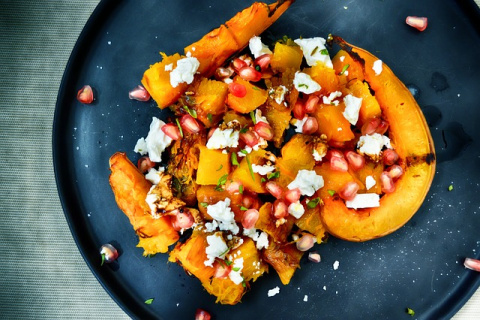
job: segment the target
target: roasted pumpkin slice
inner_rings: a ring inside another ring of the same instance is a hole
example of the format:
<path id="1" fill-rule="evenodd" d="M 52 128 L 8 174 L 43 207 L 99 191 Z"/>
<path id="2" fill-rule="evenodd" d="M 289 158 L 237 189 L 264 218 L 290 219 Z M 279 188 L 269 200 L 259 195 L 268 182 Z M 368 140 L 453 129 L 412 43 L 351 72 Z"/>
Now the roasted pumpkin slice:
<path id="1" fill-rule="evenodd" d="M 290 281 L 294 274 L 296 269 L 300 267 L 300 260 L 304 253 L 297 249 L 295 244 L 280 245 L 270 241 L 270 244 L 268 248 L 264 250 L 263 255 L 264 260 L 273 267 L 279 276 L 282 284 L 287 285 Z"/>
<path id="2" fill-rule="evenodd" d="M 399 163 L 404 168 L 404 173 L 396 182 L 396 191 L 381 196 L 380 207 L 356 210 L 347 208 L 344 201 L 337 197 L 327 197 L 322 208 L 322 220 L 328 232 L 337 237 L 352 241 L 364 241 L 384 236 L 396 230 L 402 226 L 412 217 L 422 204 L 432 182 L 435 171 L 435 154 L 433 141 L 424 117 L 417 103 L 409 91 L 384 63 L 382 73 L 376 74 L 373 68 L 373 63 L 379 59 L 366 51 L 349 44 L 339 37 L 332 37 L 333 41 L 339 44 L 349 55 L 352 60 L 362 65 L 364 78 L 374 92 L 381 109 L 384 118 L 390 123 L 389 136 L 400 158 Z"/>
<path id="3" fill-rule="evenodd" d="M 136 233 L 140 239 L 138 246 L 144 248 L 144 256 L 168 252 L 168 246 L 174 244 L 179 238 L 179 234 L 173 229 L 169 216 L 164 216 L 158 219 L 154 219 L 150 214 L 150 209 L 145 200 L 146 196 L 152 185 L 137 168 L 136 166 L 131 163 L 124 153 L 117 152 L 111 157 L 109 162 L 111 172 L 109 180 L 112 189 L 114 193 L 117 204 L 129 219 Z"/>

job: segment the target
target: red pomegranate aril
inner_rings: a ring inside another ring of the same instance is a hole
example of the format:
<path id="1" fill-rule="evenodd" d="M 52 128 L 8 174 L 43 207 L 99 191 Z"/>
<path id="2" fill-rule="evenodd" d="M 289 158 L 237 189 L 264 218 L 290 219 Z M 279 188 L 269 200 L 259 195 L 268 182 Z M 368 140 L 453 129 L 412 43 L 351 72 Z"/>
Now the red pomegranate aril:
<path id="1" fill-rule="evenodd" d="M 361 129 L 362 136 L 363 135 L 371 135 L 375 133 L 382 120 L 378 118 L 370 118 L 372 119 L 368 119 L 363 125 Z"/>
<path id="2" fill-rule="evenodd" d="M 237 73 L 240 69 L 241 69 L 248 66 L 246 62 L 243 60 L 238 58 L 234 58 L 232 62 L 232 66 Z"/>
<path id="3" fill-rule="evenodd" d="M 383 120 L 381 120 L 380 123 L 375 132 L 381 134 L 381 135 L 385 134 L 389 127 L 389 123 L 387 121 Z"/>
<path id="4" fill-rule="evenodd" d="M 275 218 L 278 219 L 284 218 L 288 216 L 288 205 L 282 200 L 278 199 L 274 201 L 273 208 L 273 213 Z"/>
<path id="5" fill-rule="evenodd" d="M 299 188 L 295 188 L 285 192 L 285 197 L 284 195 L 285 200 L 289 203 L 293 203 L 298 202 L 301 196 L 301 192 Z"/>
<path id="6" fill-rule="evenodd" d="M 228 78 L 232 76 L 234 72 L 232 68 L 226 68 L 220 67 L 216 69 L 215 74 L 215 78 L 218 80 L 222 80 Z"/>
<path id="7" fill-rule="evenodd" d="M 139 85 L 133 89 L 129 92 L 129 99 L 145 102 L 150 100 L 150 95 L 146 89 L 143 86 Z"/>
<path id="8" fill-rule="evenodd" d="M 161 130 L 169 137 L 173 140 L 177 140 L 181 139 L 181 134 L 179 129 L 177 125 L 170 123 L 168 123 L 161 127 Z"/>
<path id="9" fill-rule="evenodd" d="M 253 147 L 258 144 L 259 141 L 258 136 L 254 131 L 249 130 L 244 133 L 240 133 L 239 137 L 247 146 L 252 147 Z"/>
<path id="10" fill-rule="evenodd" d="M 343 158 L 342 158 L 334 156 L 330 158 L 330 168 L 335 171 L 343 172 L 347 172 L 348 170 L 348 161 Z"/>
<path id="11" fill-rule="evenodd" d="M 256 70 L 255 68 L 246 66 L 248 67 L 244 67 L 239 70 L 238 71 L 239 76 L 244 80 L 246 81 L 257 82 L 261 80 L 262 78 L 262 73 Z"/>
<path id="12" fill-rule="evenodd" d="M 267 191 L 273 196 L 278 199 L 282 198 L 283 194 L 283 190 L 282 189 L 276 182 L 270 181 L 268 182 L 267 182 L 265 186 Z"/>
<path id="13" fill-rule="evenodd" d="M 319 127 L 317 119 L 314 117 L 308 117 L 304 123 L 302 129 L 302 133 L 305 134 L 312 134 L 317 132 Z"/>
<path id="14" fill-rule="evenodd" d="M 234 82 L 233 82 L 228 85 L 229 92 L 233 95 L 237 97 L 242 98 L 246 96 L 247 92 L 246 87 L 242 84 Z"/>
<path id="15" fill-rule="evenodd" d="M 189 114 L 184 114 L 186 115 L 183 115 L 180 121 L 180 124 L 184 130 L 190 133 L 195 134 L 199 132 L 200 132 L 201 128 L 196 119 L 194 118 Z"/>
<path id="16" fill-rule="evenodd" d="M 138 160 L 137 165 L 138 169 L 143 173 L 149 172 L 148 171 L 148 170 L 156 166 L 156 163 L 150 160 L 151 159 L 147 156 L 143 156 Z"/>
<path id="17" fill-rule="evenodd" d="M 77 96 L 77 100 L 82 103 L 85 104 L 90 104 L 92 103 L 94 99 L 93 90 L 91 86 L 89 85 L 85 85 L 78 91 Z"/>
<path id="18" fill-rule="evenodd" d="M 395 191 L 395 186 L 394 182 L 392 178 L 389 174 L 389 173 L 385 171 L 381 173 L 380 178 L 382 192 L 387 193 L 385 194 L 391 193 Z"/>
<path id="19" fill-rule="evenodd" d="M 218 127 L 213 127 L 209 129 L 208 132 L 207 136 L 207 140 L 210 139 L 214 132 L 217 128 Z"/>
<path id="20" fill-rule="evenodd" d="M 348 151 L 347 153 L 346 151 L 345 158 L 346 158 L 351 169 L 355 170 L 356 171 L 362 169 L 365 165 L 365 157 L 353 151 Z"/>
<path id="21" fill-rule="evenodd" d="M 347 182 L 338 192 L 338 194 L 342 199 L 346 200 L 350 200 L 354 199 L 357 194 L 358 189 L 359 191 L 359 186 L 356 182 L 350 181 L 351 182 Z"/>
<path id="22" fill-rule="evenodd" d="M 192 215 L 187 211 L 180 211 L 175 215 L 173 216 L 172 221 L 172 227 L 177 231 L 179 231 L 183 229 L 187 229 L 191 228 L 195 221 Z"/>
<path id="23" fill-rule="evenodd" d="M 310 252 L 308 256 L 308 258 L 311 262 L 318 263 L 321 261 L 321 257 L 319 253 L 317 252 Z"/>
<path id="24" fill-rule="evenodd" d="M 404 172 L 403 168 L 401 166 L 397 165 L 393 165 L 387 169 L 387 171 L 390 177 L 394 180 L 395 180 L 402 176 Z"/>
<path id="25" fill-rule="evenodd" d="M 480 260 L 475 259 L 471 258 L 465 258 L 464 265 L 467 268 L 475 271 L 480 272 Z"/>
<path id="26" fill-rule="evenodd" d="M 399 157 L 399 156 L 396 151 L 395 151 L 392 149 L 386 149 L 383 153 L 382 157 L 384 165 L 390 166 L 394 164 L 398 161 Z"/>
<path id="27" fill-rule="evenodd" d="M 305 106 L 304 108 L 306 113 L 312 113 L 316 110 L 318 103 L 320 99 L 319 97 L 314 95 L 310 95 L 305 104 Z"/>
<path id="28" fill-rule="evenodd" d="M 229 180 L 226 184 L 226 191 L 230 193 L 231 194 L 235 194 L 240 192 L 240 187 L 242 184 L 237 181 L 231 181 Z"/>
<path id="29" fill-rule="evenodd" d="M 305 113 L 305 108 L 303 102 L 299 100 L 297 100 L 293 108 L 293 114 L 296 119 L 301 120 L 305 117 L 306 111 Z"/>
<path id="30" fill-rule="evenodd" d="M 231 266 L 228 266 L 224 261 L 220 262 L 216 260 L 213 264 L 214 270 L 215 268 L 214 275 L 215 278 L 226 279 L 231 271 Z"/>
<path id="31" fill-rule="evenodd" d="M 258 122 L 257 122 L 254 127 L 254 131 L 262 138 L 268 141 L 273 139 L 274 134 L 273 131 L 272 127 L 267 123 L 262 121 Z"/>
<path id="32" fill-rule="evenodd" d="M 335 149 L 329 149 L 325 157 L 328 161 L 329 160 L 333 157 L 344 158 L 344 154 L 340 151 Z"/>
<path id="33" fill-rule="evenodd" d="M 246 229 L 250 229 L 254 228 L 257 221 L 259 217 L 259 211 L 255 209 L 250 209 L 246 211 L 245 211 L 243 215 L 242 222 L 242 226 Z"/>
<path id="34" fill-rule="evenodd" d="M 314 245 L 315 241 L 314 237 L 310 234 L 306 233 L 308 234 L 304 234 L 296 243 L 296 246 L 298 250 L 303 252 L 308 250 L 312 248 Z"/>
<path id="35" fill-rule="evenodd" d="M 255 59 L 254 61 L 254 65 L 260 67 L 261 71 L 263 71 L 269 67 L 272 55 L 270 54 L 263 54 Z"/>
<path id="36" fill-rule="evenodd" d="M 428 19 L 426 17 L 408 16 L 407 16 L 406 20 L 406 24 L 410 26 L 415 28 L 420 31 L 424 31 L 427 27 L 428 23 Z"/>

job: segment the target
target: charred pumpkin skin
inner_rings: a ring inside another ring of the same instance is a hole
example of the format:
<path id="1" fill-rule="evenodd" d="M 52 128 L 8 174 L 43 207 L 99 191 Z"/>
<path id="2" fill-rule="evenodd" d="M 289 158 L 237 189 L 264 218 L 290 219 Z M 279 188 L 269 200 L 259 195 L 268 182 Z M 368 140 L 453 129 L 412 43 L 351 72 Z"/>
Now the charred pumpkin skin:
<path id="1" fill-rule="evenodd" d="M 387 66 L 383 63 L 383 71 L 377 76 L 372 68 L 373 64 L 378 58 L 366 51 L 349 44 L 339 37 L 333 37 L 333 41 L 339 44 L 343 50 L 347 51 L 352 59 L 362 64 L 364 77 L 374 92 L 382 110 L 383 117 L 390 123 L 389 135 L 393 145 L 400 158 L 399 163 L 406 173 L 396 181 L 396 191 L 382 197 L 378 208 L 352 210 L 346 207 L 344 201 L 337 196 L 325 198 L 321 214 L 322 220 L 328 232 L 335 236 L 346 240 L 359 242 L 381 237 L 390 234 L 405 224 L 412 217 L 422 204 L 431 185 L 435 171 L 435 153 L 433 141 L 425 119 L 417 103 L 409 91 Z"/>

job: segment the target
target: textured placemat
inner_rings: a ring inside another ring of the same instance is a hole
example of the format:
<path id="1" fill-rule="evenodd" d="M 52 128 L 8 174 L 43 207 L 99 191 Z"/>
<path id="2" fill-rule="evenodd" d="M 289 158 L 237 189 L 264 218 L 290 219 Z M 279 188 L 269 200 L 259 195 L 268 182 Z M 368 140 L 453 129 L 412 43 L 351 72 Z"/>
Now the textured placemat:
<path id="1" fill-rule="evenodd" d="M 36 1 L 0 0 L 0 223 L 0 319 L 29 319 L 117 319 L 128 318 L 104 290 L 92 274 L 80 255 L 69 230 L 57 194 L 52 163 L 51 140 L 53 116 L 58 89 L 65 66 L 78 36 L 99 0 L 40 0 Z M 461 310 L 454 319 L 477 319 L 480 312 L 480 290 Z"/>

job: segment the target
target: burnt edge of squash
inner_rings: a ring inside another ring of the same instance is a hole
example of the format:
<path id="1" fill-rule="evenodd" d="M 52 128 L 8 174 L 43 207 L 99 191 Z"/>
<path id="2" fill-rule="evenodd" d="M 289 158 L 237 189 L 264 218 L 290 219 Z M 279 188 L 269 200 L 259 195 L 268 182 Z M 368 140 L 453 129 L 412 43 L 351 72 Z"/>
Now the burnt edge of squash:
<path id="1" fill-rule="evenodd" d="M 407 167 L 412 166 L 418 165 L 424 163 L 428 165 L 430 165 L 434 163 L 436 159 L 435 153 L 431 152 L 431 153 L 420 155 L 407 156 L 405 160 L 406 160 L 406 163 Z"/>
<path id="2" fill-rule="evenodd" d="M 348 44 L 344 39 L 339 36 L 329 34 L 327 40 L 327 45 L 332 48 L 333 44 L 335 44 L 339 45 L 342 50 L 346 51 L 353 60 L 361 64 L 363 69 L 365 68 L 365 62 L 363 58 L 361 58 L 359 54 L 354 51 L 353 52 L 353 47 Z"/>
<path id="3" fill-rule="evenodd" d="M 289 2 L 289 4 L 288 6 L 292 5 L 295 1 L 296 0 L 279 0 L 276 5 L 273 9 L 274 10 L 271 10 L 269 5 L 267 5 L 268 15 L 269 18 L 273 16 L 278 8 L 282 6 L 285 2 Z"/>

